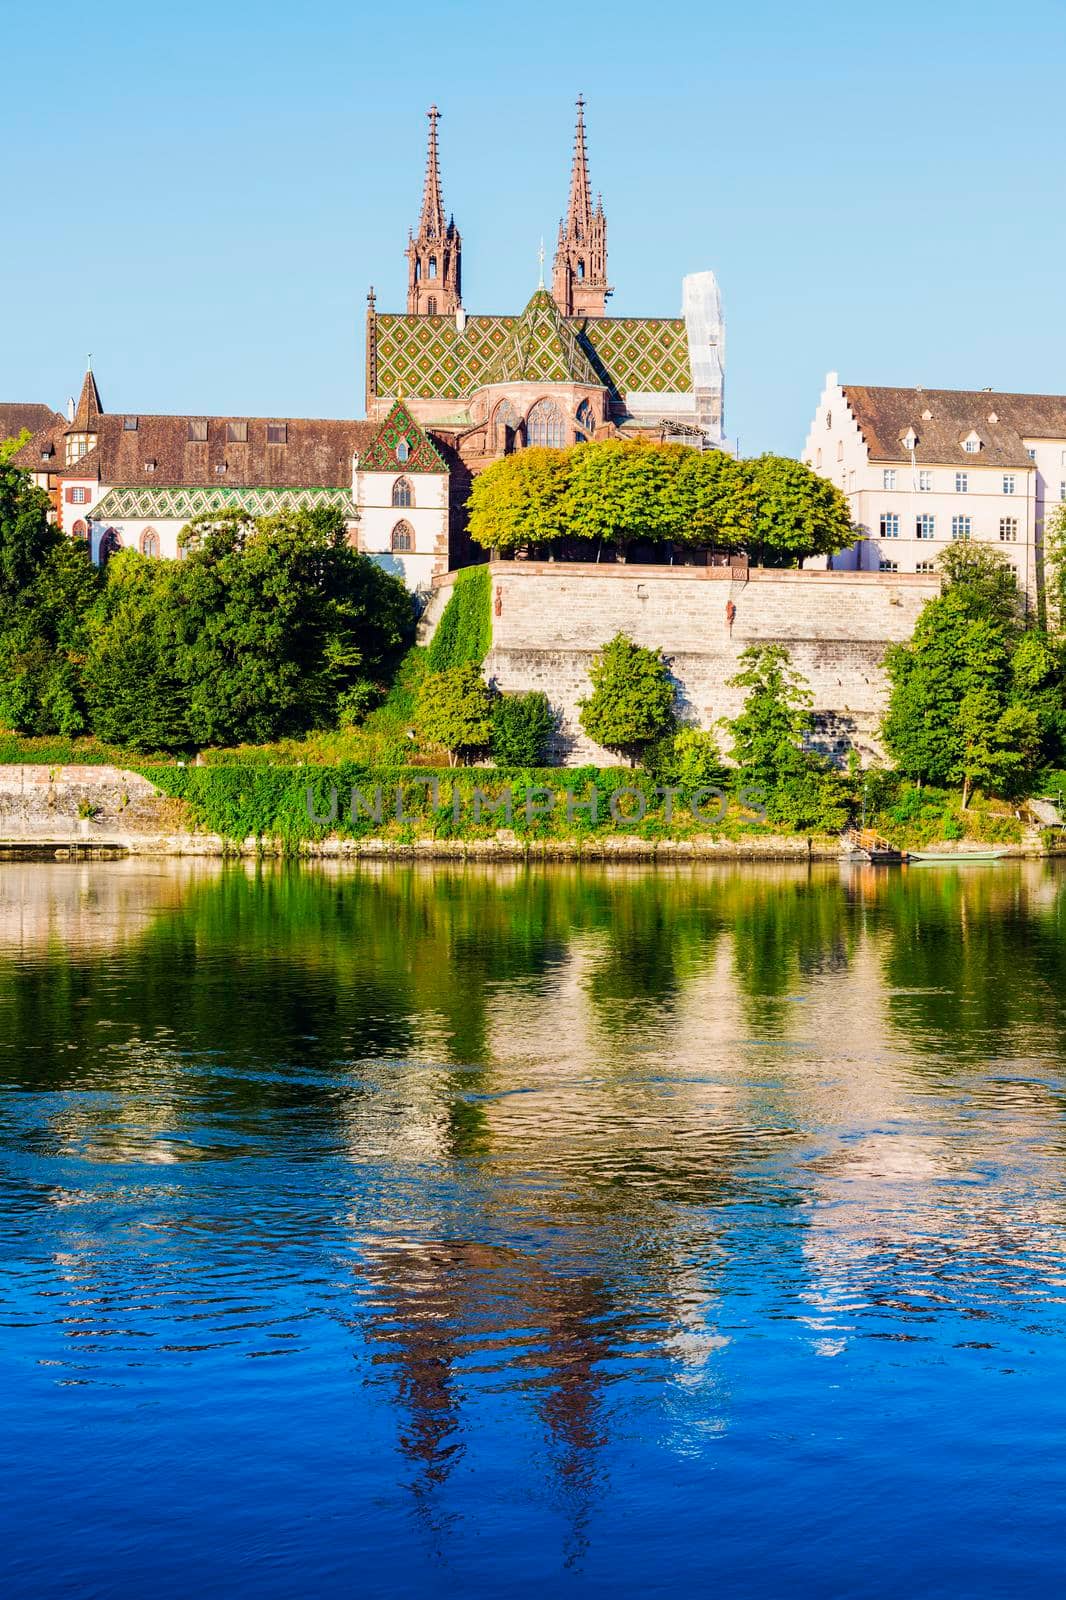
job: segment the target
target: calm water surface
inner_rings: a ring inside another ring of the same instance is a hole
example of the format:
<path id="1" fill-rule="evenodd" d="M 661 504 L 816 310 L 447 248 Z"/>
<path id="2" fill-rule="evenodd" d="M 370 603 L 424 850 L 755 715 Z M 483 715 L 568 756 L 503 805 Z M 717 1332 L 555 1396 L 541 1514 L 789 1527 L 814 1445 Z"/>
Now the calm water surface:
<path id="1" fill-rule="evenodd" d="M 132 863 L 0 866 L 0 1565 L 4 1598 L 286 1596 L 1046 1596 L 1062 1592 L 1066 1487 L 1066 876 L 1043 864 L 897 871 L 724 868 L 696 872 L 257 868 Z"/>

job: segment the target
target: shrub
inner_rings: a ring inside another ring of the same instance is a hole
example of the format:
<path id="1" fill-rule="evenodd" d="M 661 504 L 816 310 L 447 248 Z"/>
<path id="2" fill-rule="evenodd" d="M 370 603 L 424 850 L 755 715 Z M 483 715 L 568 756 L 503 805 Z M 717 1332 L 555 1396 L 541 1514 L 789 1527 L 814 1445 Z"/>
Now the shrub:
<path id="1" fill-rule="evenodd" d="M 728 775 L 717 740 L 711 732 L 693 727 L 682 727 L 658 740 L 647 749 L 644 764 L 649 773 L 662 783 L 689 790 L 722 784 Z"/>
<path id="2" fill-rule="evenodd" d="M 602 650 L 591 665 L 590 676 L 593 692 L 587 699 L 579 701 L 581 725 L 590 738 L 606 748 L 620 751 L 631 759 L 674 727 L 674 690 L 664 659 L 658 650 L 642 647 L 619 632 Z"/>
<path id="3" fill-rule="evenodd" d="M 492 754 L 497 766 L 513 768 L 537 767 L 543 764 L 556 721 L 546 694 L 534 692 L 501 695 L 495 702 L 493 711 Z"/>
<path id="4" fill-rule="evenodd" d="M 448 752 L 453 765 L 457 759 L 468 759 L 473 753 L 488 748 L 492 737 L 492 693 L 482 679 L 478 665 L 468 663 L 440 672 L 429 672 L 422 686 L 418 707 L 419 726 L 425 737 Z"/>

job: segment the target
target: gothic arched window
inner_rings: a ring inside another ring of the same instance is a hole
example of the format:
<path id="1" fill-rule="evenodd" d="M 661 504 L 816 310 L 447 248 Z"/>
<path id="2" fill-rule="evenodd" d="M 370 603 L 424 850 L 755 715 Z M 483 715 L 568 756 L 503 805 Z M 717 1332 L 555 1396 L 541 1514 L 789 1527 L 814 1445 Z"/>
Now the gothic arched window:
<path id="1" fill-rule="evenodd" d="M 529 446 L 545 446 L 559 448 L 564 447 L 569 441 L 567 424 L 564 415 L 554 401 L 544 399 L 534 405 L 527 417 L 527 442 Z"/>
<path id="2" fill-rule="evenodd" d="M 579 258 L 577 265 L 577 277 L 579 281 L 583 281 L 585 277 L 585 262 Z"/>
<path id="3" fill-rule="evenodd" d="M 428 275 L 431 280 L 437 278 L 437 259 L 434 255 L 429 258 L 429 270 Z"/>
<path id="4" fill-rule="evenodd" d="M 121 538 L 113 528 L 107 528 L 100 539 L 99 550 L 99 566 L 104 567 L 115 553 L 122 548 Z"/>
<path id="5" fill-rule="evenodd" d="M 493 420 L 493 430 L 496 449 L 505 453 L 511 448 L 516 434 L 521 426 L 521 417 L 509 400 L 504 400 L 497 406 Z"/>
<path id="6" fill-rule="evenodd" d="M 437 315 L 437 302 L 435 297 L 429 297 L 427 300 L 427 313 L 432 316 Z"/>
<path id="7" fill-rule="evenodd" d="M 414 269 L 415 281 L 417 282 L 421 280 L 421 260 L 416 258 Z"/>
<path id="8" fill-rule="evenodd" d="M 150 527 L 144 530 L 141 536 L 140 545 L 141 553 L 148 557 L 155 558 L 159 556 L 160 551 L 159 538 L 156 532 Z"/>
<path id="9" fill-rule="evenodd" d="M 392 506 L 399 508 L 410 508 L 413 504 L 413 495 L 411 483 L 406 477 L 400 477 L 395 482 L 392 489 Z"/>
<path id="10" fill-rule="evenodd" d="M 408 461 L 410 454 L 410 447 L 406 437 L 401 437 L 398 441 L 395 448 L 395 455 L 397 460 L 400 464 L 404 464 Z"/>
<path id="11" fill-rule="evenodd" d="M 587 439 L 594 434 L 596 424 L 594 415 L 591 407 L 587 401 L 582 401 L 578 407 L 576 414 L 576 420 L 579 428 Z"/>
<path id="12" fill-rule="evenodd" d="M 88 529 L 85 521 L 78 519 L 73 524 L 71 532 L 74 539 L 79 540 L 85 540 L 88 536 Z"/>
<path id="13" fill-rule="evenodd" d="M 391 549 L 395 552 L 412 552 L 414 548 L 414 531 L 406 521 L 402 520 L 393 527 L 391 538 Z"/>

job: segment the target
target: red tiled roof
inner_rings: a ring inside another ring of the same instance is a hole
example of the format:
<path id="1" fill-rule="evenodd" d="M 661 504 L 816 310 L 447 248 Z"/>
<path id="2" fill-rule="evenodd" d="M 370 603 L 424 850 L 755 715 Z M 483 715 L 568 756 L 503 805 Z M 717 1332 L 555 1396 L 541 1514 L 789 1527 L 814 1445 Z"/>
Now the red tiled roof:
<path id="1" fill-rule="evenodd" d="M 32 435 L 44 429 L 64 422 L 62 416 L 47 405 L 32 403 L 0 403 L 0 441 L 16 438 L 27 428 Z"/>
<path id="2" fill-rule="evenodd" d="M 1026 468 L 1031 465 L 1024 439 L 1066 438 L 1066 396 L 876 387 L 846 384 L 841 386 L 873 459 L 904 461 L 910 457 L 902 442 L 909 428 L 916 434 L 915 458 L 921 462 L 973 466 L 984 465 Z M 980 452 L 966 453 L 963 442 L 972 431 L 982 440 Z"/>

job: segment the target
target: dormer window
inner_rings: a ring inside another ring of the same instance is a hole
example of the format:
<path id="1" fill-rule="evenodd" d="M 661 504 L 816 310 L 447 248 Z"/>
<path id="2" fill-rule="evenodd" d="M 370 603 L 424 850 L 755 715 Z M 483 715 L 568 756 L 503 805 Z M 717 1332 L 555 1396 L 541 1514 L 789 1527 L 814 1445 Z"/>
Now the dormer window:
<path id="1" fill-rule="evenodd" d="M 918 442 L 918 436 L 913 428 L 908 428 L 903 437 L 902 443 L 905 449 L 912 452 L 916 447 Z"/>
<path id="2" fill-rule="evenodd" d="M 227 471 L 227 463 L 220 463 L 215 466 L 215 473 L 223 476 Z"/>
<path id="3" fill-rule="evenodd" d="M 979 436 L 975 431 L 971 431 L 969 435 L 963 440 L 963 448 L 965 452 L 973 454 L 979 452 L 982 446 L 982 442 Z"/>
<path id="4" fill-rule="evenodd" d="M 206 442 L 208 438 L 208 424 L 206 419 L 190 419 L 188 425 L 188 442 Z"/>
<path id="5" fill-rule="evenodd" d="M 227 422 L 226 437 L 228 442 L 247 442 L 248 434 L 247 421 L 243 420 Z"/>
<path id="6" fill-rule="evenodd" d="M 287 424 L 282 422 L 267 423 L 267 444 L 287 445 Z"/>
<path id="7" fill-rule="evenodd" d="M 410 447 L 406 438 L 401 438 L 396 446 L 395 455 L 398 462 L 402 465 L 408 462 L 410 455 Z"/>
<path id="8" fill-rule="evenodd" d="M 147 473 L 154 473 L 156 469 L 157 463 L 155 459 L 147 459 L 144 464 L 144 471 Z"/>
<path id="9" fill-rule="evenodd" d="M 989 412 L 988 420 L 991 425 L 997 425 L 999 420 L 998 415 L 995 411 Z"/>
<path id="10" fill-rule="evenodd" d="M 135 416 L 125 416 L 123 422 L 123 431 L 137 431 L 139 419 Z"/>

